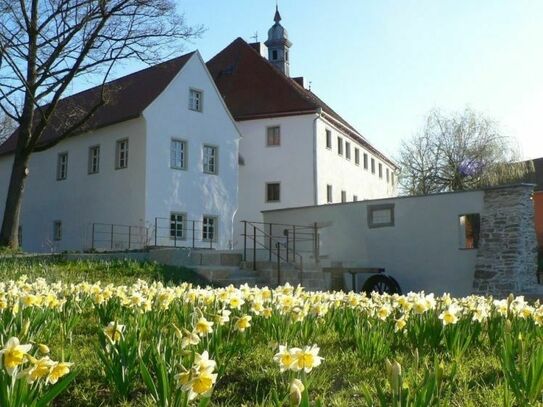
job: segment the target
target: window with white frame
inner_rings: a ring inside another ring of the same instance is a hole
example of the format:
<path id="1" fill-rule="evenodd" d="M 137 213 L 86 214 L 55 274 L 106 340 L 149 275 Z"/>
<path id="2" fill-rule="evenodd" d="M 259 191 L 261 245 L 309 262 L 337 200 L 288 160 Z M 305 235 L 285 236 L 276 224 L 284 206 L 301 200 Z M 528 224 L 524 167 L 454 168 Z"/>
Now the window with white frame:
<path id="1" fill-rule="evenodd" d="M 54 241 L 58 241 L 62 240 L 62 222 L 59 220 L 53 222 L 53 239 Z"/>
<path id="2" fill-rule="evenodd" d="M 68 164 L 68 152 L 58 153 L 57 164 L 57 180 L 64 180 L 67 178 Z"/>
<path id="3" fill-rule="evenodd" d="M 394 172 L 391 172 L 391 185 L 394 186 L 395 182 L 395 176 Z"/>
<path id="4" fill-rule="evenodd" d="M 386 169 L 386 182 L 389 183 L 390 177 L 389 169 L 387 167 Z"/>
<path id="5" fill-rule="evenodd" d="M 195 89 L 190 89 L 189 94 L 189 109 L 194 111 L 201 112 L 202 112 L 203 100 L 203 92 Z"/>
<path id="6" fill-rule="evenodd" d="M 280 183 L 278 182 L 274 182 L 270 183 L 266 183 L 266 202 L 279 202 L 280 200 Z"/>
<path id="7" fill-rule="evenodd" d="M 88 165 L 88 174 L 95 174 L 99 173 L 100 155 L 100 146 L 96 145 L 98 146 L 92 146 L 89 148 Z"/>
<path id="8" fill-rule="evenodd" d="M 207 241 L 211 241 L 216 240 L 217 234 L 217 217 L 215 216 L 207 216 L 207 215 L 203 217 L 202 232 L 202 240 Z"/>
<path id="9" fill-rule="evenodd" d="M 170 167 L 174 169 L 186 169 L 186 141 L 177 139 L 171 139 L 170 160 Z"/>
<path id="10" fill-rule="evenodd" d="M 351 146 L 350 142 L 345 142 L 345 155 L 346 159 L 350 160 L 351 158 Z"/>
<path id="11" fill-rule="evenodd" d="M 378 163 L 378 174 L 379 178 L 383 178 L 383 168 L 381 163 Z"/>
<path id="12" fill-rule="evenodd" d="M 359 165 L 360 163 L 360 152 L 359 148 L 355 147 L 354 151 L 355 159 L 355 165 Z"/>
<path id="13" fill-rule="evenodd" d="M 127 168 L 128 164 L 128 158 L 129 148 L 128 139 L 122 139 L 117 141 L 116 146 L 116 169 L 122 169 Z"/>
<path id="14" fill-rule="evenodd" d="M 331 130 L 327 129 L 326 130 L 325 132 L 326 136 L 326 148 L 328 149 L 332 149 L 332 134 Z"/>
<path id="15" fill-rule="evenodd" d="M 185 238 L 185 230 L 186 214 L 175 212 L 170 213 L 170 239 L 180 240 Z"/>
<path id="16" fill-rule="evenodd" d="M 332 185 L 327 185 L 327 203 L 333 203 L 333 194 Z"/>
<path id="17" fill-rule="evenodd" d="M 347 201 L 347 192 L 343 190 L 341 192 L 341 202 L 343 203 Z"/>
<path id="18" fill-rule="evenodd" d="M 266 140 L 267 146 L 280 146 L 280 140 L 281 136 L 280 131 L 280 126 L 273 126 L 267 128 Z"/>
<path id="19" fill-rule="evenodd" d="M 358 200 L 358 196 L 357 195 L 353 195 L 353 202 L 357 202 Z"/>
<path id="20" fill-rule="evenodd" d="M 213 174 L 217 174 L 217 147 L 208 145 L 203 145 L 203 169 L 204 173 Z"/>
<path id="21" fill-rule="evenodd" d="M 372 174 L 375 174 L 376 171 L 375 166 L 375 159 L 373 158 L 371 158 L 371 170 Z"/>
<path id="22" fill-rule="evenodd" d="M 394 226 L 394 204 L 385 204 L 381 205 L 369 205 L 367 210 L 368 224 L 368 228 L 374 228 Z"/>
<path id="23" fill-rule="evenodd" d="M 337 137 L 337 145 L 338 153 L 339 155 L 343 155 L 343 139 L 341 137 Z"/>
<path id="24" fill-rule="evenodd" d="M 369 154 L 365 153 L 363 155 L 363 166 L 366 171 L 368 168 L 368 155 Z"/>

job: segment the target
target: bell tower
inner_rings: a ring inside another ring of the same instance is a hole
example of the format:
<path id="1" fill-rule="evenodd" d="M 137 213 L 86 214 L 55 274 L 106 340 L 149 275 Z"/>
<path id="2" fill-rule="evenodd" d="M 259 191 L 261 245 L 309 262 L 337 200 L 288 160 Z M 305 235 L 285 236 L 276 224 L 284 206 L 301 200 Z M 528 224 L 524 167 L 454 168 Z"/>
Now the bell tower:
<path id="1" fill-rule="evenodd" d="M 276 10 L 274 18 L 275 24 L 268 30 L 268 38 L 265 44 L 268 49 L 268 60 L 286 75 L 290 76 L 289 68 L 290 62 L 289 50 L 292 45 L 288 38 L 287 30 L 280 24 L 281 18 L 278 8 L 276 5 Z"/>

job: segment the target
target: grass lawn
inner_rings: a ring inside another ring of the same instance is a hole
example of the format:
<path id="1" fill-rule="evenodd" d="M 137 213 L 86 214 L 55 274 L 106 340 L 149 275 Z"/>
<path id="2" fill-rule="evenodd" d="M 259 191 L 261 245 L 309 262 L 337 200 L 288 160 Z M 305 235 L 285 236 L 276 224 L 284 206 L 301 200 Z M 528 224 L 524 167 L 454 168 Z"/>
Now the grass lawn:
<path id="1" fill-rule="evenodd" d="M 540 405 L 543 382 L 543 337 L 538 318 L 543 311 L 517 300 L 507 302 L 505 314 L 489 299 L 451 301 L 463 310 L 455 312 L 447 297 L 433 299 L 423 296 L 401 299 L 388 297 L 369 299 L 362 296 L 309 294 L 291 289 L 272 292 L 269 300 L 265 290 L 204 290 L 151 288 L 152 281 L 162 282 L 165 286 L 183 283 L 206 284 L 190 270 L 124 261 L 102 262 L 70 262 L 55 258 L 47 260 L 0 259 L 0 284 L 26 276 L 29 284 L 16 283 L 23 304 L 28 291 L 40 296 L 49 289 L 68 298 L 63 311 L 46 310 L 44 306 L 21 307 L 21 317 L 12 317 L 9 308 L 0 308 L 2 341 L 17 334 L 22 341 L 48 344 L 53 358 L 63 357 L 73 363 L 76 378 L 55 401 L 54 406 L 154 406 L 160 404 L 144 379 L 140 361 L 144 360 L 152 382 L 160 384 L 160 359 L 165 363 L 170 392 L 182 392 L 176 385 L 175 373 L 191 366 L 196 353 L 207 351 L 217 363 L 217 377 L 210 400 L 200 396 L 192 403 L 213 406 L 268 406 L 289 405 L 289 386 L 295 376 L 305 383 L 300 405 L 331 406 L 409 405 L 474 406 Z M 314 345 L 320 346 L 318 355 L 324 359 L 308 373 L 299 372 L 291 365 L 283 374 L 274 358 L 279 346 L 301 347 Z M 176 328 L 197 332 L 201 318 L 215 322 L 209 335 L 200 335 L 199 343 L 183 349 Z M 110 320 L 125 325 L 121 341 L 108 344 L 103 330 Z M 108 348 L 111 366 L 122 367 L 126 382 L 117 385 L 102 358 Z M 525 367 L 541 380 L 527 379 L 522 385 L 515 382 Z M 224 308 L 231 310 L 230 321 L 221 326 L 216 318 Z M 104 286 L 130 286 L 142 279 L 149 284 L 114 291 Z M 101 282 L 96 291 L 86 286 L 71 289 L 69 284 Z M 113 360 L 111 349 L 129 352 L 130 357 Z M 240 320 L 247 315 L 251 315 L 250 326 L 240 333 Z M 138 297 L 153 299 L 152 305 L 146 311 L 144 301 L 134 305 Z M 30 333 L 22 334 L 25 318 L 31 321 Z M 49 286 L 31 285 L 37 278 L 44 278 Z M 488 314 L 479 322 L 473 319 L 481 309 Z M 64 287 L 53 287 L 56 281 L 65 283 Z M 166 295 L 174 297 L 164 306 Z M 452 321 L 445 326 L 442 321 L 450 317 Z M 419 313 L 421 304 L 428 308 Z M 397 322 L 404 318 L 405 326 Z"/>

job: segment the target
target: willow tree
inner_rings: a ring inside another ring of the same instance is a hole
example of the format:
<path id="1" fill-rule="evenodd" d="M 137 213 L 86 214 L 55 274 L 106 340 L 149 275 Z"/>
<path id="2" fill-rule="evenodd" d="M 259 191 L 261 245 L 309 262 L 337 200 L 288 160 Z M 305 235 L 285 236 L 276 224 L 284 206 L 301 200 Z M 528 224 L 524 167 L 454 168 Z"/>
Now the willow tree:
<path id="1" fill-rule="evenodd" d="M 183 15 L 177 12 L 174 2 L 169 0 L 0 0 L 0 110 L 17 124 L 17 139 L 0 235 L 0 246 L 18 247 L 18 226 L 25 181 L 29 175 L 28 164 L 32 153 L 46 149 L 77 132 L 108 99 L 107 92 L 103 91 L 100 97 L 84 110 L 73 105 L 73 112 L 62 111 L 63 129 L 54 140 L 40 142 L 40 138 L 52 123 L 62 98 L 77 78 L 100 78 L 103 86 L 113 66 L 123 60 L 133 59 L 153 64 L 166 56 L 165 52 L 179 52 L 183 42 L 202 34 L 202 26 L 187 26 Z"/>
<path id="2" fill-rule="evenodd" d="M 447 115 L 438 110 L 431 111 L 421 132 L 401 144 L 398 162 L 401 168 L 400 184 L 405 194 L 414 195 L 465 190 L 513 183 L 530 179 L 533 173 L 533 165 L 529 162 L 521 162 L 519 151 L 512 139 L 502 134 L 496 122 L 482 114 L 470 109 Z"/>

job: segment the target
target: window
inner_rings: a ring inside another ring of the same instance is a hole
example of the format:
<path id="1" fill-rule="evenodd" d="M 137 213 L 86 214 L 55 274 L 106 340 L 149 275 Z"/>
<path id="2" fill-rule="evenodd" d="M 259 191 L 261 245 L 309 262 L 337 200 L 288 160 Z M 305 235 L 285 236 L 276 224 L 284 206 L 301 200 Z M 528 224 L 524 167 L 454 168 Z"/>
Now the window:
<path id="1" fill-rule="evenodd" d="M 338 153 L 339 155 L 343 155 L 343 141 L 341 137 L 338 137 L 337 139 L 337 143 Z"/>
<path id="2" fill-rule="evenodd" d="M 280 127 L 278 126 L 274 126 L 272 127 L 268 127 L 267 130 L 267 146 L 280 146 Z"/>
<path id="3" fill-rule="evenodd" d="M 332 134 L 331 130 L 326 129 L 326 148 L 331 149 L 332 149 Z"/>
<path id="4" fill-rule="evenodd" d="M 327 185 L 327 203 L 333 203 L 333 196 L 332 185 Z"/>
<path id="5" fill-rule="evenodd" d="M 185 228 L 186 214 L 173 212 L 170 215 L 170 238 L 177 240 L 185 238 Z"/>
<path id="6" fill-rule="evenodd" d="M 173 139 L 171 140 L 170 161 L 170 167 L 174 169 L 186 169 L 186 142 L 182 140 Z"/>
<path id="7" fill-rule="evenodd" d="M 383 178 L 383 168 L 381 163 L 378 163 L 378 174 L 379 178 Z"/>
<path id="8" fill-rule="evenodd" d="M 60 221 L 54 221 L 53 228 L 53 239 L 54 241 L 58 241 L 62 240 L 62 222 Z"/>
<path id="9" fill-rule="evenodd" d="M 394 204 L 384 204 L 382 205 L 372 205 L 368 206 L 368 228 L 376 228 L 383 227 L 394 226 Z"/>
<path id="10" fill-rule="evenodd" d="M 213 174 L 217 174 L 217 147 L 206 145 L 204 145 L 203 150 L 203 169 L 204 173 Z"/>
<path id="11" fill-rule="evenodd" d="M 354 149 L 355 157 L 355 164 L 358 165 L 360 164 L 360 150 L 357 148 Z"/>
<path id="12" fill-rule="evenodd" d="M 367 153 L 364 153 L 363 156 L 363 165 L 365 170 L 369 169 L 368 168 L 368 157 Z"/>
<path id="13" fill-rule="evenodd" d="M 349 142 L 346 142 L 345 145 L 345 153 L 346 159 L 350 160 L 351 158 L 351 146 Z"/>
<path id="14" fill-rule="evenodd" d="M 375 174 L 375 159 L 373 158 L 371 158 L 371 170 L 372 174 Z"/>
<path id="15" fill-rule="evenodd" d="M 217 232 L 216 234 L 217 224 L 217 217 L 211 216 L 204 216 L 203 219 L 202 236 L 202 240 L 207 241 L 211 241 L 216 240 Z"/>
<path id="16" fill-rule="evenodd" d="M 198 112 L 202 112 L 203 96 L 203 92 L 198 90 L 192 89 L 190 89 L 189 94 L 189 109 Z"/>
<path id="17" fill-rule="evenodd" d="M 357 195 L 353 195 L 353 202 L 357 202 L 358 200 L 358 196 Z"/>
<path id="18" fill-rule="evenodd" d="M 95 174 L 99 173 L 100 153 L 100 146 L 93 146 L 89 148 L 88 167 L 88 174 Z"/>
<path id="19" fill-rule="evenodd" d="M 64 180 L 67 178 L 68 162 L 68 154 L 69 153 L 65 152 L 59 154 L 57 160 L 57 180 Z"/>
<path id="20" fill-rule="evenodd" d="M 116 144 L 116 169 L 122 169 L 127 168 L 128 164 L 128 139 L 121 139 L 123 140 L 118 140 Z"/>
<path id="21" fill-rule="evenodd" d="M 459 225 L 460 249 L 477 249 L 479 244 L 480 228 L 480 214 L 466 214 L 459 216 Z"/>
<path id="22" fill-rule="evenodd" d="M 276 182 L 272 183 L 267 183 L 266 186 L 266 202 L 279 202 L 280 200 L 280 183 Z"/>
<path id="23" fill-rule="evenodd" d="M 393 171 L 391 174 L 391 183 L 393 187 L 395 183 L 395 175 Z"/>
<path id="24" fill-rule="evenodd" d="M 272 60 L 277 60 L 278 58 L 278 52 L 277 50 L 273 50 L 272 53 Z"/>
<path id="25" fill-rule="evenodd" d="M 389 183 L 390 177 L 389 170 L 390 169 L 386 168 L 386 182 Z"/>
<path id="26" fill-rule="evenodd" d="M 343 203 L 347 201 L 347 195 L 346 191 L 342 190 L 341 193 L 341 202 Z"/>

